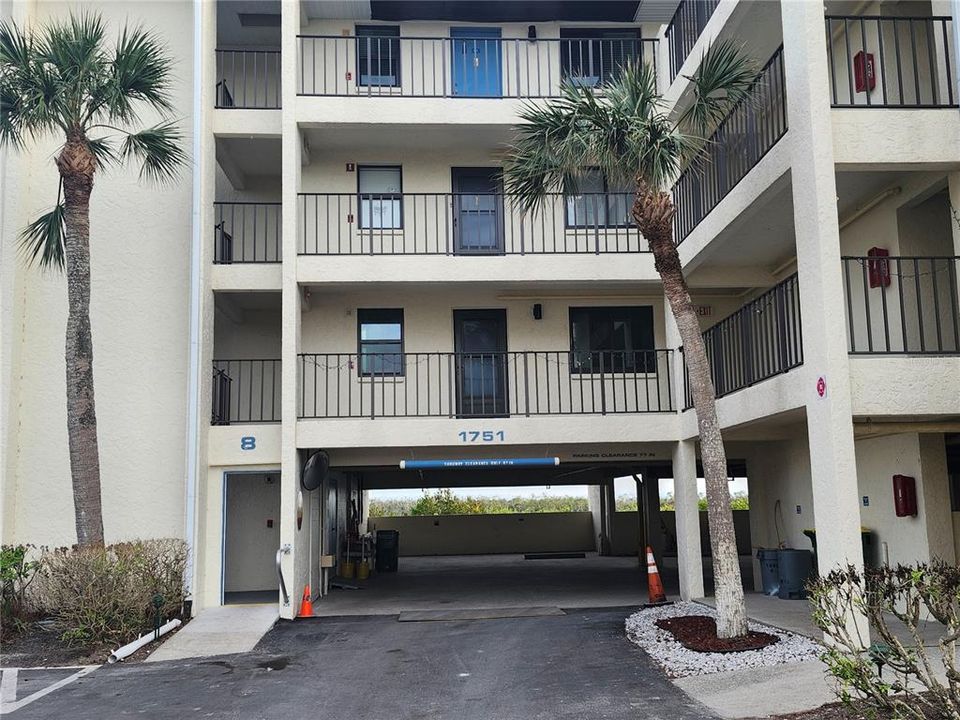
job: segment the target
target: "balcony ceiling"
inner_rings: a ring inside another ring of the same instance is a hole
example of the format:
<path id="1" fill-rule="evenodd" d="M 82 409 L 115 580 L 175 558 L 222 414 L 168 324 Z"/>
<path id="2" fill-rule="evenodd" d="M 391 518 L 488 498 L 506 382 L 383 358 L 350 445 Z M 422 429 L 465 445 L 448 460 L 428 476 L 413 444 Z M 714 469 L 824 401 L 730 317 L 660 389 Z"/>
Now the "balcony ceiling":
<path id="1" fill-rule="evenodd" d="M 247 47 L 268 49 L 280 47 L 280 21 L 281 3 L 277 0 L 220 0 L 217 4 L 217 44 L 219 48 L 228 48 Z"/>
<path id="2" fill-rule="evenodd" d="M 370 4 L 372 19 L 389 21 L 430 20 L 461 22 L 547 22 L 551 21 L 568 22 L 633 22 L 637 13 L 639 0 L 542 0 L 538 2 L 524 2 L 516 0 L 489 0 L 485 2 L 469 2 L 445 0 L 372 0 Z"/>

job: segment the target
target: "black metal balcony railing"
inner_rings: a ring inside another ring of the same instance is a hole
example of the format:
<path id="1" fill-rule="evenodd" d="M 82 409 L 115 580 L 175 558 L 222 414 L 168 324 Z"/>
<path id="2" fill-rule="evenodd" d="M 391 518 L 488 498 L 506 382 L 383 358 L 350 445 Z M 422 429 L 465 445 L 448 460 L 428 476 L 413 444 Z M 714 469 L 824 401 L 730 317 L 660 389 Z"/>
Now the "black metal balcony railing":
<path id="1" fill-rule="evenodd" d="M 301 354 L 299 358 L 299 418 L 456 417 L 500 417 L 509 416 L 672 412 L 674 408 L 671 393 L 671 350 L 642 351 L 575 353 L 568 351 L 535 351 L 479 353 L 452 353 L 448 352 L 373 354 L 339 353 Z"/>
<path id="2" fill-rule="evenodd" d="M 729 193 L 784 135 L 787 130 L 786 93 L 784 77 L 783 50 L 782 45 L 762 69 L 749 93 L 722 122 L 709 140 L 702 163 L 685 171 L 674 185 L 673 196 L 677 211 L 674 222 L 675 242 L 681 243 L 715 206 Z"/>
<path id="3" fill-rule="evenodd" d="M 245 202 L 214 202 L 214 262 L 218 264 L 245 263 L 276 263 L 281 261 L 281 203 Z"/>
<path id="4" fill-rule="evenodd" d="M 945 17 L 825 16 L 831 86 L 831 103 L 833 107 L 924 108 L 948 107 L 958 105 L 954 84 L 957 68 L 949 50 L 952 41 L 952 19 Z"/>
<path id="5" fill-rule="evenodd" d="M 229 50 L 217 49 L 216 54 L 216 75 L 217 79 L 215 103 L 216 108 L 261 109 L 277 109 L 281 107 L 281 55 L 279 50 Z"/>
<path id="6" fill-rule="evenodd" d="M 670 79 L 673 82 L 716 8 L 719 4 L 719 0 L 681 0 L 679 5 L 665 32 L 665 38 L 668 47 Z"/>
<path id="7" fill-rule="evenodd" d="M 554 38 L 544 39 L 481 37 L 370 37 L 302 35 L 297 37 L 300 55 L 299 95 L 318 96 L 453 97 L 486 98 L 541 98 L 558 96 L 563 80 L 582 85 L 599 86 L 610 79 L 627 60 L 636 59 L 655 64 L 657 40 L 636 38 Z"/>
<path id="8" fill-rule="evenodd" d="M 247 359 L 241 360 L 213 360 L 212 412 L 211 421 L 213 425 L 228 425 L 234 423 L 250 423 L 279 422 L 281 418 L 280 396 L 281 382 L 280 371 L 281 363 L 279 359 Z"/>
<path id="9" fill-rule="evenodd" d="M 800 299 L 798 277 L 794 274 L 744 306 L 703 333 L 714 386 L 718 398 L 790 370 L 803 364 Z M 689 377 L 685 370 L 685 409 L 692 407 Z"/>
<path id="10" fill-rule="evenodd" d="M 299 194 L 300 232 L 298 252 L 305 255 L 404 255 L 589 254 L 647 252 L 646 242 L 628 218 L 634 196 L 630 193 L 554 194 L 548 195 L 539 211 L 523 215 L 509 196 L 500 194 L 426 193 L 377 194 Z"/>
<path id="11" fill-rule="evenodd" d="M 959 257 L 843 257 L 842 262 L 846 297 L 849 350 L 850 354 L 925 354 L 940 355 L 960 353 L 960 317 L 958 285 Z"/>

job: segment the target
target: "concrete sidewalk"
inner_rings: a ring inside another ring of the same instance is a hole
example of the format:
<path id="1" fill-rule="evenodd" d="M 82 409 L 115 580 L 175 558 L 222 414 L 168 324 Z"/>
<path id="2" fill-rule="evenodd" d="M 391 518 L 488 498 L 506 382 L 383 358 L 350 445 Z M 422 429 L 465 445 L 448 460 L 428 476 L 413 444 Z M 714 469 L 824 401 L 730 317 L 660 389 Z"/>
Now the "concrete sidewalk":
<path id="1" fill-rule="evenodd" d="M 152 662 L 250 652 L 279 619 L 278 603 L 249 605 L 232 605 L 209 608 L 203 611 L 147 658 L 146 662 Z"/>

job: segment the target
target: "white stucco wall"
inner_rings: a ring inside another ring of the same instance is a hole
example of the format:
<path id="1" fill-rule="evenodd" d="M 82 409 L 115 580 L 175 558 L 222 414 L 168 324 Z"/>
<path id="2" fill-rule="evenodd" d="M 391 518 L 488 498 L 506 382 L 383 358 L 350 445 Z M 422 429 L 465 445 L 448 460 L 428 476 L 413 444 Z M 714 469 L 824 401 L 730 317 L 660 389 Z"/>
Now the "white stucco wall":
<path id="1" fill-rule="evenodd" d="M 182 536 L 187 368 L 191 178 L 187 166 L 178 181 L 165 186 L 137 182 L 137 168 L 97 173 L 91 204 L 91 313 L 106 541 L 138 537 Z M 59 142 L 49 137 L 31 145 L 25 154 L 10 154 L 3 182 L 5 199 L 3 229 L 4 283 L 13 283 L 3 320 L 15 324 L 18 343 L 7 378 L 17 393 L 5 419 L 4 500 L 6 507 L 3 540 L 65 546 L 76 542 L 67 446 L 63 348 L 67 305 L 64 276 L 26 268 L 16 257 L 17 231 L 57 199 L 57 172 L 51 159 Z M 191 144 L 192 62 L 191 3 L 179 0 L 170 2 L 88 3 L 86 9 L 101 11 L 110 28 L 106 36 L 112 39 L 123 21 L 141 22 L 158 33 L 174 60 L 171 94 L 187 152 Z M 64 17 L 75 4 L 47 2 L 19 5 L 33 23 Z M 145 126 L 156 118 L 151 112 L 142 113 Z"/>

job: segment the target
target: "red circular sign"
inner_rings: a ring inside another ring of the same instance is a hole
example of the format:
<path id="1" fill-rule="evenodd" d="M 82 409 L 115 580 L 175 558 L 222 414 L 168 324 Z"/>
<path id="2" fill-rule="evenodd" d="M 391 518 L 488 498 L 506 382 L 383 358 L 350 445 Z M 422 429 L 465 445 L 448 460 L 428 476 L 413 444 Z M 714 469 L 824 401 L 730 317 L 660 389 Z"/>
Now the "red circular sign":
<path id="1" fill-rule="evenodd" d="M 826 383 L 825 378 L 822 376 L 817 379 L 816 389 L 819 397 L 824 397 L 826 392 Z"/>

